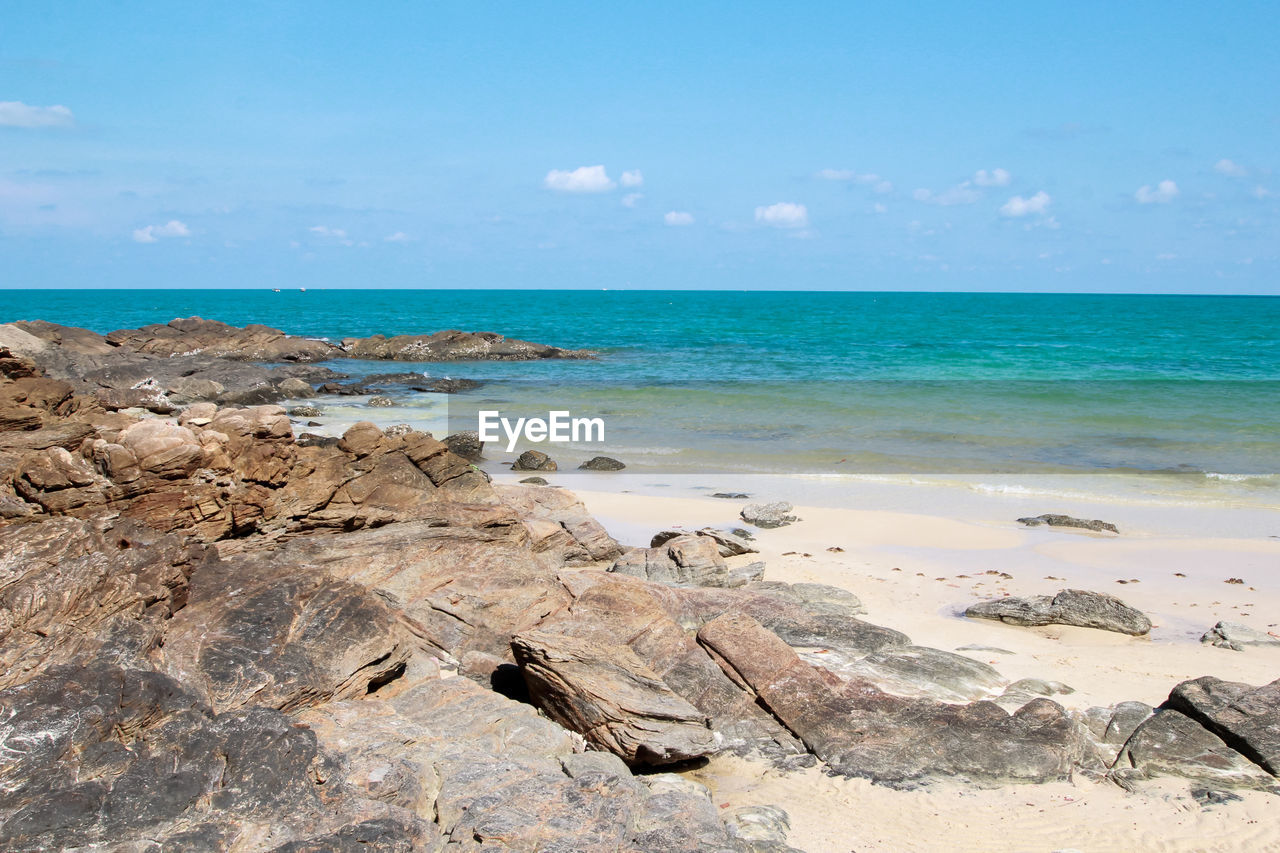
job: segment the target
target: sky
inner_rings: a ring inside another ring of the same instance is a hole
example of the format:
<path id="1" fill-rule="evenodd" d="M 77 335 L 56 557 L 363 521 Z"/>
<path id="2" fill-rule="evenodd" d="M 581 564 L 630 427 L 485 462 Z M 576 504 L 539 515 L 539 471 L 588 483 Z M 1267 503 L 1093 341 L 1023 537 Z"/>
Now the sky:
<path id="1" fill-rule="evenodd" d="M 411 287 L 1076 291 L 1280 294 L 1280 26 L 1274 3 L 895 4 L 810 3 L 265 3 L 261 4 L 65 2 L 10 0 L 0 8 L 0 288 L 101 287 Z"/>

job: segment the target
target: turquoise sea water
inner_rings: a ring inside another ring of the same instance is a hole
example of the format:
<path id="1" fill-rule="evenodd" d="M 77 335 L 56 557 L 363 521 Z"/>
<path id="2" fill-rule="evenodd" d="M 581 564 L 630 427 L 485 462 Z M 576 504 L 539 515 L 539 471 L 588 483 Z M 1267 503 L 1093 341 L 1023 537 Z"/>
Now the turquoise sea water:
<path id="1" fill-rule="evenodd" d="M 411 369 L 486 380 L 484 388 L 454 398 L 447 410 L 452 427 L 474 426 L 474 408 L 499 408 L 517 415 L 540 415 L 553 408 L 606 418 L 607 445 L 563 448 L 570 459 L 608 451 L 641 470 L 793 472 L 819 476 L 961 476 L 1015 487 L 1021 475 L 1116 474 L 1156 491 L 1271 503 L 1280 485 L 1280 298 L 1023 294 L 495 291 L 0 291 L 0 321 L 38 318 L 105 332 L 194 314 L 240 325 L 255 321 L 314 338 L 426 332 L 447 328 L 497 331 L 527 340 L 598 350 L 599 361 L 417 365 L 344 361 L 334 366 L 352 374 Z M 400 420 L 438 420 L 447 411 L 442 397 L 405 392 L 396 395 Z M 327 401 L 331 417 L 355 420 L 361 400 Z"/>

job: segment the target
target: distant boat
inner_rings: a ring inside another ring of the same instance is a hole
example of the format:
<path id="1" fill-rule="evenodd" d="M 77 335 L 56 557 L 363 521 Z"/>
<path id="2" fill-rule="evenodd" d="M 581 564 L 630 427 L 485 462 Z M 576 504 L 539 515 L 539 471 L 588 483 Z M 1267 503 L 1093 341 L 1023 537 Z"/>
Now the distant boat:
<path id="1" fill-rule="evenodd" d="M 278 288 L 274 289 L 273 288 L 273 292 L 278 293 L 282 291 Z"/>
<path id="2" fill-rule="evenodd" d="M 304 287 L 305 288 L 300 288 L 300 292 L 306 292 L 306 288 Z"/>

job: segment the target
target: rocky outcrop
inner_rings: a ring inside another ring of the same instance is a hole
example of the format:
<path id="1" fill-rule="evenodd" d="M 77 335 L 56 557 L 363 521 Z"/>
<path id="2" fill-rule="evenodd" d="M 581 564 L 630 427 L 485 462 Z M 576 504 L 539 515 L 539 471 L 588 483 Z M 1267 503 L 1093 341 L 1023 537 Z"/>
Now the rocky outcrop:
<path id="1" fill-rule="evenodd" d="M 1249 627 L 1240 623 L 1228 621 L 1220 621 L 1200 638 L 1199 642 L 1237 651 L 1243 651 L 1246 646 L 1280 646 L 1280 639 L 1272 635 Z"/>
<path id="2" fill-rule="evenodd" d="M 1206 676 L 1179 684 L 1171 693 L 1164 707 L 1180 712 L 1193 719 L 1274 776 L 1280 775 L 1280 679 L 1260 687 Z"/>
<path id="3" fill-rule="evenodd" d="M 980 783 L 1035 782 L 1067 778 L 1082 752 L 1083 740 L 1078 726 L 1057 703 L 1039 698 L 1010 715 L 992 702 L 957 705 L 890 695 L 864 680 L 845 681 L 826 670 L 804 662 L 785 642 L 746 615 L 729 613 L 701 626 L 697 637 L 734 681 L 748 691 L 834 771 L 893 785 L 909 785 L 934 776 L 961 776 Z"/>
<path id="4" fill-rule="evenodd" d="M 502 501 L 518 513 L 530 537 L 534 550 L 538 552 L 553 551 L 559 553 L 566 564 L 577 565 L 616 559 L 622 554 L 622 549 L 574 494 L 565 490 L 530 487 L 530 485 L 495 485 L 495 491 Z"/>
<path id="5" fill-rule="evenodd" d="M 1119 533 L 1118 529 L 1115 524 L 1095 519 L 1091 520 L 1078 518 L 1060 514 L 1045 514 L 1035 517 L 1025 517 L 1017 519 L 1020 523 L 1030 527 L 1042 526 L 1075 528 L 1099 532 Z"/>
<path id="6" fill-rule="evenodd" d="M 1276 781 L 1273 777 L 1191 718 L 1177 711 L 1165 710 L 1149 718 L 1138 727 L 1126 742 L 1111 772 L 1112 778 L 1131 788 L 1143 780 L 1164 776 L 1175 776 L 1222 786 L 1268 789 L 1275 786 Z"/>
<path id="7" fill-rule="evenodd" d="M 399 335 L 388 337 L 379 334 L 366 338 L 346 338 L 341 341 L 341 350 L 350 358 L 424 362 L 479 360 L 593 359 L 595 354 L 584 350 L 570 350 L 508 338 L 492 332 L 465 332 L 454 329 L 427 335 Z"/>
<path id="8" fill-rule="evenodd" d="M 666 540 L 659 546 L 646 549 L 634 549 L 626 553 L 610 567 L 609 571 L 658 582 L 678 585 L 711 586 L 732 586 L 728 566 L 721 556 L 716 541 L 710 537 L 686 534 Z"/>
<path id="9" fill-rule="evenodd" d="M 1052 596 L 1044 595 L 1025 598 L 1008 597 L 975 604 L 965 611 L 965 615 L 972 618 L 993 619 L 1020 626 L 1038 626 L 1057 624 L 1094 628 L 1138 636 L 1147 634 L 1151 628 L 1150 618 L 1111 595 L 1081 590 L 1064 590 Z"/>
<path id="10" fill-rule="evenodd" d="M 729 557 L 759 552 L 745 537 L 714 528 L 703 528 L 693 532 L 699 536 L 705 536 L 714 540 L 722 557 Z M 658 548 L 672 539 L 689 534 L 685 531 L 671 530 L 664 530 L 653 536 L 650 543 L 650 548 Z"/>

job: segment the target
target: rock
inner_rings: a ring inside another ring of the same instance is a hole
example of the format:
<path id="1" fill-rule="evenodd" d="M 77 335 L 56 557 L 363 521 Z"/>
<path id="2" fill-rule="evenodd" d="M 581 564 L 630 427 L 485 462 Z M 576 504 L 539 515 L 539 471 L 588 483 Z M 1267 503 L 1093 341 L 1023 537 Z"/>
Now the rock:
<path id="1" fill-rule="evenodd" d="M 378 395 L 370 398 L 366 404 L 370 407 L 392 407 L 396 405 L 395 401 L 390 397 Z"/>
<path id="2" fill-rule="evenodd" d="M 729 571 L 714 538 L 692 534 L 685 534 L 666 541 L 656 548 L 630 550 L 616 561 L 609 571 L 666 584 L 721 587 L 729 585 Z"/>
<path id="3" fill-rule="evenodd" d="M 1094 707 L 1087 710 L 1082 717 L 1098 760 L 1095 772 L 1103 773 L 1114 766 L 1119 753 L 1137 728 L 1151 716 L 1154 709 L 1145 703 L 1134 701 L 1120 702 L 1111 707 Z"/>
<path id="4" fill-rule="evenodd" d="M 580 465 L 578 469 L 585 470 L 608 471 L 615 471 L 625 469 L 626 466 L 621 462 L 613 458 L 602 456 L 596 456 Z"/>
<path id="5" fill-rule="evenodd" d="M 544 478 L 537 476 L 525 478 L 519 481 L 521 484 L 546 486 L 549 485 L 548 481 Z"/>
<path id="6" fill-rule="evenodd" d="M 184 542 L 175 536 L 163 536 L 129 519 L 93 519 L 53 518 L 34 524 L 0 526 L 0 687 L 12 685 L 53 664 L 70 663 L 94 654 L 127 658 L 144 652 L 159 630 L 188 600 L 189 578 L 197 566 L 214 557 L 209 549 Z M 118 620 L 124 619 L 138 629 L 134 632 Z M 136 642 L 125 635 L 136 634 Z"/>
<path id="7" fill-rule="evenodd" d="M 1243 651 L 1245 646 L 1280 646 L 1280 639 L 1261 631 L 1256 630 L 1240 623 L 1225 621 L 1220 621 L 1200 638 L 1200 642 L 1237 651 Z"/>
<path id="8" fill-rule="evenodd" d="M 385 434 L 372 422 L 363 421 L 352 425 L 343 435 L 339 448 L 358 457 L 366 457 L 383 450 L 388 446 Z"/>
<path id="9" fill-rule="evenodd" d="M 720 555 L 725 557 L 742 555 L 759 552 L 747 540 L 740 536 L 713 528 L 703 528 L 695 532 L 697 535 L 709 537 L 716 542 Z M 686 531 L 670 530 L 665 530 L 652 537 L 650 547 L 657 548 L 670 540 L 683 535 L 688 535 Z"/>
<path id="10" fill-rule="evenodd" d="M 557 471 L 557 465 L 548 455 L 540 451 L 529 450 L 522 453 L 512 465 L 512 471 Z"/>
<path id="11" fill-rule="evenodd" d="M 838 671 L 841 675 L 865 681 L 890 694 L 907 697 L 923 697 L 949 703 L 962 703 L 989 698 L 999 693 L 1006 685 L 1006 680 L 992 667 L 963 656 L 931 648 L 915 646 L 892 646 L 875 652 Z"/>
<path id="12" fill-rule="evenodd" d="M 432 361 L 484 360 L 593 359 L 595 353 L 579 350 L 569 350 L 507 338 L 495 333 L 448 330 L 428 335 L 398 335 L 389 338 L 379 334 L 368 338 L 351 338 L 342 340 L 342 348 L 350 358 L 427 362 Z"/>
<path id="13" fill-rule="evenodd" d="M 727 811 L 723 819 L 730 835 L 740 847 L 752 853 L 788 853 L 795 850 L 785 843 L 791 828 L 789 814 L 780 807 L 768 805 L 740 806 Z"/>
<path id="14" fill-rule="evenodd" d="M 1020 523 L 1031 527 L 1045 525 L 1053 527 L 1064 527 L 1085 529 L 1097 532 L 1109 532 L 1119 534 L 1118 529 L 1114 524 L 1099 520 L 1091 520 L 1076 518 L 1059 514 L 1046 514 L 1036 517 L 1025 517 L 1017 519 Z"/>
<path id="15" fill-rule="evenodd" d="M 996 619 L 1010 624 L 1024 626 L 1037 626 L 1060 624 L 1102 629 L 1137 636 L 1145 635 L 1150 631 L 1151 622 L 1144 614 L 1110 595 L 1082 590 L 1063 590 L 1053 596 L 1044 595 L 1025 598 L 1003 598 L 975 604 L 965 611 L 965 615 L 972 618 Z"/>
<path id="16" fill-rule="evenodd" d="M 294 377 L 288 377 L 278 383 L 277 388 L 287 397 L 296 399 L 301 398 L 308 398 L 316 396 L 316 392 L 310 383 Z"/>
<path id="17" fill-rule="evenodd" d="M 1037 699 L 1010 715 L 991 702 L 957 705 L 893 696 L 864 681 L 845 682 L 836 675 L 802 661 L 781 639 L 744 614 L 728 613 L 702 625 L 697 637 L 732 679 L 756 695 L 758 700 L 836 772 L 893 785 L 909 785 L 932 776 L 959 776 L 983 783 L 1040 782 L 1067 778 L 1084 745 L 1078 727 L 1061 707 L 1048 699 Z"/>
<path id="18" fill-rule="evenodd" d="M 616 559 L 624 551 L 574 494 L 565 490 L 519 486 L 498 486 L 496 491 L 502 501 L 520 515 L 536 552 L 558 553 L 565 564 L 576 565 Z"/>
<path id="19" fill-rule="evenodd" d="M 484 383 L 470 379 L 445 377 L 436 379 L 429 379 L 424 382 L 420 380 L 409 385 L 411 390 L 421 392 L 450 394 L 464 392 L 481 387 Z"/>
<path id="20" fill-rule="evenodd" d="M 294 406 L 287 411 L 290 416 L 301 418 L 313 418 L 322 416 L 323 412 L 319 407 L 313 405 L 305 404 L 306 405 Z"/>
<path id="21" fill-rule="evenodd" d="M 512 648 L 529 689 L 531 701 L 557 723 L 579 733 L 598 748 L 612 752 L 634 766 L 659 766 L 705 756 L 718 751 L 717 740 L 708 726 L 708 718 L 674 692 L 626 646 L 602 644 L 544 630 L 524 631 L 512 639 Z"/>
<path id="22" fill-rule="evenodd" d="M 1280 775 L 1280 679 L 1260 687 L 1205 676 L 1176 686 L 1163 707 L 1178 711 L 1195 720 L 1224 741 L 1229 746 L 1256 763 L 1273 776 Z"/>
<path id="23" fill-rule="evenodd" d="M 712 494 L 711 497 L 723 499 L 738 500 L 745 500 L 750 498 L 750 495 L 746 493 L 734 492 L 718 492 Z"/>
<path id="24" fill-rule="evenodd" d="M 436 672 L 423 647 L 403 626 L 385 600 L 362 586 L 338 580 L 314 570 L 282 568 L 270 558 L 247 553 L 228 562 L 208 561 L 192 576 L 190 602 L 174 617 L 158 655 L 162 668 L 202 698 L 216 712 L 257 705 L 289 711 L 325 701 L 367 695 L 410 673 L 418 679 Z"/>
<path id="25" fill-rule="evenodd" d="M 150 325 L 134 330 L 119 330 L 106 336 L 107 343 L 125 350 L 169 357 L 196 354 L 231 359 L 273 362 L 285 361 L 304 362 L 322 361 L 334 357 L 335 347 L 323 342 L 287 335 L 279 330 L 256 324 L 238 328 L 216 321 L 192 317 L 172 321 L 166 325 Z"/>
<path id="26" fill-rule="evenodd" d="M 484 442 L 480 441 L 478 433 L 474 431 L 463 431 L 447 436 L 444 440 L 450 451 L 463 458 L 472 461 L 477 461 L 482 458 Z"/>
<path id="27" fill-rule="evenodd" d="M 1134 782 L 1161 776 L 1177 776 L 1224 786 L 1268 789 L 1275 787 L 1275 779 L 1191 718 L 1175 710 L 1162 710 L 1139 725 L 1121 750 L 1111 773 L 1112 778 L 1130 787 Z"/>
<path id="28" fill-rule="evenodd" d="M 791 514 L 793 507 L 789 502 L 774 502 L 766 504 L 750 504 L 743 508 L 740 514 L 743 520 L 758 527 L 768 529 L 782 527 L 797 521 L 797 517 Z"/>
<path id="29" fill-rule="evenodd" d="M 195 377 L 179 377 L 166 380 L 165 387 L 168 392 L 168 399 L 171 404 L 184 405 L 196 402 L 217 400 L 226 390 L 226 386 L 222 383 L 212 379 Z M 313 391 L 305 396 L 315 396 Z"/>
<path id="30" fill-rule="evenodd" d="M 278 711 L 258 707 L 214 716 L 176 682 L 158 673 L 96 661 L 89 665 L 56 667 L 26 683 L 0 692 L 0 706 L 6 710 L 0 736 L 4 743 L 29 745 L 0 757 L 0 847 L 13 852 L 59 849 L 228 849 L 233 843 L 260 849 L 292 842 L 355 833 L 376 849 L 422 849 L 435 833 L 430 823 L 406 811 L 371 800 L 340 784 L 323 784 L 315 772 L 320 758 L 315 736 Z"/>
<path id="31" fill-rule="evenodd" d="M 415 431 L 410 424 L 403 423 L 391 425 L 383 429 L 384 434 L 389 437 L 395 437 L 407 435 Z"/>

